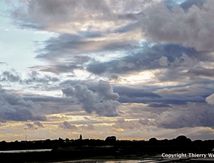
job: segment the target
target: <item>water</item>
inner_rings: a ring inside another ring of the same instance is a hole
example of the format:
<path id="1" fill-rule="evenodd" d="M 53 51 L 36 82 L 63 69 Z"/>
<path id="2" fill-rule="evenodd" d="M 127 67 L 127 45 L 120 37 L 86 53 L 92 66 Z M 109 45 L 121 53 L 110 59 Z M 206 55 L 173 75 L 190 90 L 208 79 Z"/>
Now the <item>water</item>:
<path id="1" fill-rule="evenodd" d="M 53 163 L 154 163 L 167 162 L 171 162 L 171 160 L 167 160 L 162 158 L 158 156 L 154 156 L 152 157 L 145 158 L 139 159 L 123 159 L 119 160 L 118 158 L 118 160 L 114 159 L 116 160 L 104 159 L 95 159 L 79 160 L 68 161 L 56 162 Z"/>
<path id="2" fill-rule="evenodd" d="M 195 162 L 214 162 L 214 159 L 193 159 L 189 158 L 185 159 L 164 159 L 158 156 L 154 156 L 152 157 L 144 158 L 136 160 L 132 159 L 128 160 L 116 160 L 100 159 L 96 159 L 80 160 L 67 161 L 57 162 L 51 162 L 54 163 L 169 163 L 173 162 L 175 163 L 179 163 L 186 162 L 184 163 Z M 50 161 L 49 163 L 51 163 Z"/>
<path id="3" fill-rule="evenodd" d="M 53 149 L 32 149 L 30 150 L 10 150 L 0 151 L 0 154 L 9 153 L 22 153 L 35 152 L 49 152 Z"/>
<path id="4" fill-rule="evenodd" d="M 56 163 L 151 163 L 156 161 L 152 160 L 146 161 L 138 160 L 79 160 L 75 161 L 71 161 L 57 162 L 53 162 Z"/>

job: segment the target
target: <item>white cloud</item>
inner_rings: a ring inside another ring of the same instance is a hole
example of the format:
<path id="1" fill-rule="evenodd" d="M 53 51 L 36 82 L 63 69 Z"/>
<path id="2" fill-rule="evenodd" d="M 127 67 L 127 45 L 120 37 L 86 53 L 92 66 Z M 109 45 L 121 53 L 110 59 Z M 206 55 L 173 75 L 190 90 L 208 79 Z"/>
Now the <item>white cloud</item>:
<path id="1" fill-rule="evenodd" d="M 172 9 L 168 8 L 164 2 L 158 3 L 149 7 L 143 12 L 144 14 L 142 18 L 142 29 L 146 38 L 153 41 L 158 42 L 171 43 L 180 44 L 185 46 L 192 47 L 200 51 L 213 51 L 214 49 L 213 43 L 214 33 L 214 22 L 212 21 L 213 17 L 214 9 L 214 0 L 206 0 L 202 7 L 200 7 L 193 5 L 187 10 L 185 10 L 180 6 L 173 7 Z"/>
<path id="2" fill-rule="evenodd" d="M 31 0 L 26 3 L 26 1 L 20 1 L 19 0 L 20 4 L 14 12 L 14 14 L 17 18 L 22 19 L 27 22 L 28 25 L 34 27 L 38 27 L 55 30 L 59 30 L 59 28 L 64 29 L 67 27 L 82 27 L 84 28 L 89 27 L 91 30 L 91 27 L 95 27 L 102 29 L 105 28 L 105 24 L 111 28 L 118 23 L 119 18 L 123 20 L 133 18 L 132 15 L 141 12 L 143 8 L 153 3 L 157 2 L 157 0 L 125 0 L 127 1 L 121 0 L 92 0 L 94 1 L 88 0 L 54 0 Z M 100 25 L 103 25 L 102 28 L 100 28 Z"/>
<path id="3" fill-rule="evenodd" d="M 214 94 L 209 95 L 206 99 L 206 102 L 211 105 L 214 105 Z"/>

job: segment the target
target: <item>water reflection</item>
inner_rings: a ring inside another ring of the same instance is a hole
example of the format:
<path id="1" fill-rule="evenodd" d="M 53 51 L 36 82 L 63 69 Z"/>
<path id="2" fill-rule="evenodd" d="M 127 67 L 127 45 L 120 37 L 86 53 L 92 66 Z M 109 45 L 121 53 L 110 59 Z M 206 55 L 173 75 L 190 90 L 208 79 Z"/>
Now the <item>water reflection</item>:
<path id="1" fill-rule="evenodd" d="M 0 155 L 2 153 L 22 153 L 35 152 L 49 152 L 53 149 L 33 149 L 31 150 L 8 150 L 0 151 Z"/>
<path id="2" fill-rule="evenodd" d="M 101 160 L 102 159 L 98 160 L 79 160 L 73 161 L 57 162 L 58 163 L 157 163 L 161 161 L 161 160 L 158 159 L 158 161 L 155 157 L 154 159 L 151 158 L 147 158 L 149 159 L 135 160 L 103 160 L 105 159 Z"/>

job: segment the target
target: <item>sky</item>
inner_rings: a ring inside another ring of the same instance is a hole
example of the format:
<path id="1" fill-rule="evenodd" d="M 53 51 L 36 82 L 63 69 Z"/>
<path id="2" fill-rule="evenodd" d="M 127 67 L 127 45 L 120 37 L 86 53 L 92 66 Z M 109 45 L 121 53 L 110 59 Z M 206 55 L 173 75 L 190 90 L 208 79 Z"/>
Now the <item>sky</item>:
<path id="1" fill-rule="evenodd" d="M 111 134 L 120 139 L 126 139 L 147 140 L 153 137 L 160 139 L 174 138 L 181 134 L 194 139 L 213 139 L 214 135 L 214 26 L 213 18 L 214 14 L 214 0 L 208 0 L 77 0 L 0 0 L 0 106 L 0 140 L 12 141 L 17 140 L 55 139 L 62 138 L 77 139 L 81 133 L 84 138 L 104 139 Z"/>

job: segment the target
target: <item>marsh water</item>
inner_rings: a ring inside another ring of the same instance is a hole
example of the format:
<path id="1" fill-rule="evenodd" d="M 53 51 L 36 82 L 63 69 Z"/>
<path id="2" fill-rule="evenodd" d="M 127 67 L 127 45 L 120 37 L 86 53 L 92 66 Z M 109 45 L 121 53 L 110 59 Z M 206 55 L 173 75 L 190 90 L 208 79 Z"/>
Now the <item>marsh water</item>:
<path id="1" fill-rule="evenodd" d="M 138 163 L 141 161 L 139 160 L 78 160 L 76 161 L 72 161 L 58 162 L 56 163 Z"/>
<path id="2" fill-rule="evenodd" d="M 3 153 L 1 154 L 6 153 L 23 153 L 36 152 L 49 152 L 53 149 L 32 149 L 30 150 L 4 150 L 0 151 L 0 154 Z"/>
<path id="3" fill-rule="evenodd" d="M 172 162 L 176 163 L 181 162 L 214 162 L 214 157 L 212 158 L 197 158 L 199 159 L 194 158 L 190 158 L 188 157 L 180 159 L 179 158 L 175 159 L 164 158 L 160 155 L 152 155 L 154 156 L 149 155 L 145 155 L 139 158 L 132 157 L 121 159 L 114 159 L 110 158 L 100 159 L 90 159 L 72 160 L 64 161 L 42 162 L 45 163 L 155 163 Z M 29 150 L 6 150 L 0 151 L 0 154 L 7 154 L 14 153 L 12 154 L 19 153 L 26 153 L 45 152 L 49 152 L 53 149 L 33 149 Z"/>
<path id="4" fill-rule="evenodd" d="M 163 158 L 159 156 L 161 155 L 157 155 L 157 156 L 148 157 L 140 159 L 92 159 L 78 160 L 74 160 L 70 161 L 54 162 L 55 163 L 156 163 L 167 162 L 171 162 L 172 160 L 163 159 Z M 174 159 L 173 161 L 175 161 Z"/>

